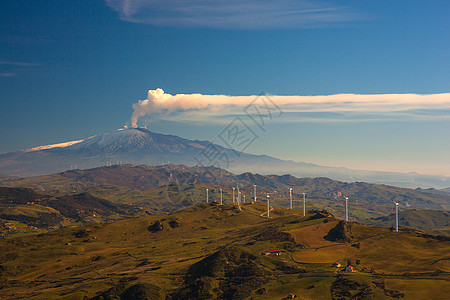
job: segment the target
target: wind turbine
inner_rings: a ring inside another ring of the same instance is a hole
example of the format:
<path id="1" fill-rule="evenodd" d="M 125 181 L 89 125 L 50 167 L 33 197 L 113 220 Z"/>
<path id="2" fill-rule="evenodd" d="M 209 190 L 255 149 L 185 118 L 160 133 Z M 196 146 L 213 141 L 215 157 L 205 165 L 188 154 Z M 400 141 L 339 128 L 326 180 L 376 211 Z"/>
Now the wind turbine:
<path id="1" fill-rule="evenodd" d="M 245 195 L 243 195 L 243 203 L 245 203 Z"/>
<path id="2" fill-rule="evenodd" d="M 302 192 L 303 196 L 303 216 L 307 215 L 306 214 L 306 204 L 305 206 L 306 193 L 304 192 Z"/>
<path id="3" fill-rule="evenodd" d="M 206 203 L 209 203 L 209 190 L 210 189 L 206 188 Z"/>
<path id="4" fill-rule="evenodd" d="M 292 188 L 289 188 L 290 200 L 290 209 L 292 209 Z"/>
<path id="5" fill-rule="evenodd" d="M 338 191 L 335 197 L 335 199 L 338 199 L 338 197 L 343 196 L 345 199 L 345 221 L 348 221 L 348 202 L 349 196 L 344 195 L 339 191 Z"/>
<path id="6" fill-rule="evenodd" d="M 220 205 L 223 205 L 222 192 L 222 188 L 220 188 Z"/>
<path id="7" fill-rule="evenodd" d="M 395 231 L 398 232 L 398 206 L 401 201 L 395 202 L 392 198 L 391 200 L 395 205 L 395 209 L 394 207 L 396 218 L 396 222 Z"/>
<path id="8" fill-rule="evenodd" d="M 235 187 L 232 187 L 233 191 L 233 205 L 235 202 Z"/>
<path id="9" fill-rule="evenodd" d="M 241 197 L 241 193 L 239 189 L 239 185 L 237 182 L 237 201 L 238 205 L 240 205 Z"/>
<path id="10" fill-rule="evenodd" d="M 268 193 L 267 193 L 266 197 L 267 195 L 267 216 L 269 219 L 270 215 L 270 210 L 269 197 L 270 197 Z"/>
<path id="11" fill-rule="evenodd" d="M 254 189 L 254 201 L 256 204 L 256 185 L 253 185 Z"/>
<path id="12" fill-rule="evenodd" d="M 345 219 L 347 223 L 348 221 L 348 201 L 349 197 L 348 196 L 344 196 L 345 198 Z"/>

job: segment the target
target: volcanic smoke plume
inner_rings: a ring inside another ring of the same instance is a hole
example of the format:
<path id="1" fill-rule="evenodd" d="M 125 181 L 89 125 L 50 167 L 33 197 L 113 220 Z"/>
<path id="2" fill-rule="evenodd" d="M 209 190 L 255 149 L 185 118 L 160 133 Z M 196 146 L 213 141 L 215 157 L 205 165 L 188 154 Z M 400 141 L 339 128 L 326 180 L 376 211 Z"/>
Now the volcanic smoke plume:
<path id="1" fill-rule="evenodd" d="M 160 99 L 164 96 L 172 96 L 168 94 L 165 94 L 163 90 L 159 88 L 155 90 L 149 90 L 147 99 L 143 100 L 139 100 L 138 103 L 134 103 L 132 106 L 134 111 L 131 117 L 131 119 L 132 127 L 136 128 L 137 126 L 137 122 L 138 118 L 150 113 L 154 110 L 155 104 L 159 102 L 159 98 Z"/>
<path id="2" fill-rule="evenodd" d="M 403 118 L 417 119 L 432 118 L 450 118 L 450 92 L 441 94 L 372 94 L 368 95 L 352 94 L 319 95 L 315 96 L 285 95 L 272 95 L 266 96 L 284 112 L 289 113 L 323 113 L 340 114 L 346 119 L 353 117 L 364 116 L 381 117 L 385 120 Z M 199 120 L 199 116 L 235 116 L 243 113 L 248 105 L 265 105 L 261 102 L 265 97 L 253 95 L 243 96 L 189 94 L 179 94 L 173 95 L 165 93 L 161 88 L 154 90 L 149 90 L 147 99 L 139 101 L 133 104 L 133 113 L 131 119 L 132 127 L 137 127 L 137 122 L 139 118 L 149 114 L 159 113 L 167 116 L 175 113 L 178 121 L 189 115 L 190 120 Z"/>
<path id="3" fill-rule="evenodd" d="M 143 100 L 140 100 L 132 105 L 134 111 L 131 118 L 132 127 L 137 127 L 138 118 L 152 113 L 165 112 L 169 113 L 178 110 L 198 110 L 212 107 L 217 108 L 222 105 L 230 105 L 235 98 L 242 98 L 240 97 L 231 97 L 223 95 L 213 95 L 191 94 L 179 94 L 173 95 L 165 93 L 160 87 L 155 90 L 149 90 L 148 93 L 147 99 Z"/>

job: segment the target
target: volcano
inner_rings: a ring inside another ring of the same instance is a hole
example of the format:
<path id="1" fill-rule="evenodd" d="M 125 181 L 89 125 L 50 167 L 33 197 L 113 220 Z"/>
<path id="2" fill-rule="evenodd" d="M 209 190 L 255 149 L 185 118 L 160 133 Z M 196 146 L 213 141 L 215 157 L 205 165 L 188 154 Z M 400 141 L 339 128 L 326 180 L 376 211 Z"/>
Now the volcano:
<path id="1" fill-rule="evenodd" d="M 194 141 L 181 138 L 176 136 L 154 133 L 144 128 L 133 128 L 125 127 L 113 132 L 93 136 L 86 139 L 38 147 L 0 155 L 0 173 L 8 175 L 21 176 L 33 176 L 54 173 L 74 168 L 83 169 L 112 164 L 125 164 L 123 163 L 158 165 L 170 163 L 181 164 L 194 164 L 202 156 L 202 152 L 212 145 L 209 141 Z M 214 144 L 216 151 L 227 152 L 233 151 Z"/>
<path id="2" fill-rule="evenodd" d="M 265 155 L 257 155 L 241 152 L 215 144 L 209 141 L 190 140 L 173 135 L 167 135 L 152 132 L 144 128 L 135 128 L 125 127 L 113 132 L 96 135 L 85 139 L 41 146 L 0 155 L 0 174 L 23 177 L 55 173 L 73 169 L 85 169 L 114 164 L 144 164 L 148 165 L 181 164 L 192 166 L 215 166 L 237 173 L 251 172 L 265 174 L 290 174 L 300 177 L 328 177 L 336 180 L 347 181 L 363 181 L 375 183 L 382 183 L 407 187 L 425 187 L 444 188 L 450 186 L 450 177 L 440 176 L 421 175 L 416 173 L 403 173 L 353 170 L 345 168 L 329 167 L 308 163 L 283 160 Z"/>

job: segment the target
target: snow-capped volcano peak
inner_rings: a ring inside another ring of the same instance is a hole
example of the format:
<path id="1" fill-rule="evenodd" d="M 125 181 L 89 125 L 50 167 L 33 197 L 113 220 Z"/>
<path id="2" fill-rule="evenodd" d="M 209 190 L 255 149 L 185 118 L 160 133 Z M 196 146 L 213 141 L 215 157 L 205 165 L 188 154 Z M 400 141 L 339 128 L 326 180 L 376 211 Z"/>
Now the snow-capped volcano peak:
<path id="1" fill-rule="evenodd" d="M 177 153 L 184 153 L 193 150 L 197 151 L 205 148 L 205 142 L 196 142 L 184 139 L 176 136 L 154 133 L 145 128 L 124 127 L 115 131 L 107 133 L 96 135 L 85 139 L 49 145 L 41 146 L 21 151 L 23 153 L 45 151 L 49 151 L 55 153 L 81 152 L 85 154 L 100 156 L 109 156 L 121 153 L 132 153 L 136 152 L 147 153 L 151 152 L 154 153 L 168 152 Z"/>
<path id="2" fill-rule="evenodd" d="M 85 141 L 77 146 L 81 147 L 92 146 L 94 145 L 101 149 L 110 148 L 110 149 L 131 148 L 129 147 L 141 148 L 153 144 L 152 133 L 144 128 L 131 128 L 125 127 L 110 133 L 101 134 L 85 140 Z"/>
<path id="3" fill-rule="evenodd" d="M 95 135 L 85 139 L 47 145 L 39 146 L 21 151 L 25 153 L 46 150 L 60 151 L 71 150 L 84 150 L 113 152 L 121 149 L 136 150 L 146 148 L 154 148 L 155 144 L 155 137 L 160 142 L 166 143 L 167 139 L 162 137 L 171 137 L 150 132 L 150 131 L 145 128 L 123 127 L 113 132 Z"/>
<path id="4" fill-rule="evenodd" d="M 81 151 L 85 154 L 87 153 L 101 156 L 117 154 L 123 152 L 166 152 L 183 153 L 192 150 L 199 150 L 204 149 L 207 142 L 203 142 L 187 140 L 176 136 L 154 133 L 145 128 L 124 127 L 112 132 L 96 135 L 84 139 L 54 144 L 40 146 L 20 151 L 22 153 L 49 151 L 54 153 L 75 152 Z"/>
<path id="5" fill-rule="evenodd" d="M 149 164 L 156 165 L 165 164 L 169 162 L 181 164 L 194 164 L 198 158 L 203 155 L 199 154 L 211 144 L 207 141 L 196 141 L 184 139 L 178 136 L 162 134 L 151 132 L 145 128 L 124 127 L 112 132 L 100 134 L 83 139 L 41 146 L 15 152 L 0 154 L 0 172 L 17 176 L 40 175 L 63 171 L 74 167 L 83 169 L 115 163 Z"/>

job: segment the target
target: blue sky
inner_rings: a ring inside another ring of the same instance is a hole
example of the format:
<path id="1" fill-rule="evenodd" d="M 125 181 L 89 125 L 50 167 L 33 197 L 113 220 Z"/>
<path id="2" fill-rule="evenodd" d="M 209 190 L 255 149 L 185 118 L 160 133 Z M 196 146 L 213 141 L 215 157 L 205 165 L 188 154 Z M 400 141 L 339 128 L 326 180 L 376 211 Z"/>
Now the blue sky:
<path id="1" fill-rule="evenodd" d="M 264 92 L 273 95 L 396 94 L 438 94 L 450 92 L 450 3 L 446 1 L 416 1 L 412 0 L 386 1 L 297 1 L 291 0 L 269 1 L 244 0 L 240 1 L 220 1 L 204 0 L 182 1 L 111 0 L 107 1 L 38 1 L 4 0 L 0 5 L 0 153 L 42 145 L 78 139 L 113 130 L 130 123 L 133 103 L 147 98 L 147 91 L 159 88 L 172 95 L 198 93 L 204 95 L 250 96 Z M 420 113 L 403 115 L 377 111 L 376 118 L 370 110 L 350 116 L 346 113 L 315 111 L 287 111 L 278 119 L 274 119 L 247 150 L 252 153 L 267 154 L 287 159 L 354 168 L 450 175 L 450 111 L 448 106 L 427 105 L 426 101 L 420 107 Z M 232 118 L 225 113 L 221 123 L 209 118 L 197 118 L 196 111 L 179 112 L 146 116 L 140 119 L 141 124 L 147 124 L 152 131 L 220 142 L 218 135 Z"/>

